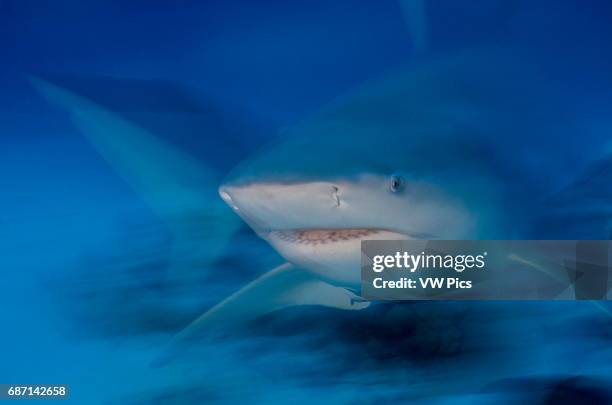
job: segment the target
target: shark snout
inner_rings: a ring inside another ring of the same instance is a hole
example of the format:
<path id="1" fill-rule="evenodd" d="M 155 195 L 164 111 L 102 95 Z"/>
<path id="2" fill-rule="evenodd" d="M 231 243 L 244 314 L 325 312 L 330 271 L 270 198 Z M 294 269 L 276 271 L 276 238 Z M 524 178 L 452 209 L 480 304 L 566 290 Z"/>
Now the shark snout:
<path id="1" fill-rule="evenodd" d="M 240 210 L 239 209 L 234 203 L 233 199 L 230 193 L 231 189 L 231 188 L 223 186 L 222 185 L 219 189 L 219 194 L 220 196 L 226 204 L 236 211 Z"/>
<path id="2" fill-rule="evenodd" d="M 219 194 L 225 203 L 253 227 L 272 229 L 295 228 L 309 226 L 314 219 L 328 220 L 335 217 L 337 210 L 342 204 L 340 187 L 330 182 L 306 182 L 302 183 L 253 183 L 245 185 L 224 185 L 219 188 Z"/>

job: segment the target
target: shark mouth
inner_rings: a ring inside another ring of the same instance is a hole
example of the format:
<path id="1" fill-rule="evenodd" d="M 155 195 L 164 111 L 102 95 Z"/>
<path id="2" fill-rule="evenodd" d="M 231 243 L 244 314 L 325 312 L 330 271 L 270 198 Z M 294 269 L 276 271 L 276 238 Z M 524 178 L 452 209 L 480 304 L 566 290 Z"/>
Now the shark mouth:
<path id="1" fill-rule="evenodd" d="M 360 239 L 384 232 L 384 229 L 362 228 L 354 228 L 350 229 L 305 229 L 283 230 L 274 231 L 270 232 L 270 236 L 279 240 L 289 243 L 312 245 L 316 245 Z"/>

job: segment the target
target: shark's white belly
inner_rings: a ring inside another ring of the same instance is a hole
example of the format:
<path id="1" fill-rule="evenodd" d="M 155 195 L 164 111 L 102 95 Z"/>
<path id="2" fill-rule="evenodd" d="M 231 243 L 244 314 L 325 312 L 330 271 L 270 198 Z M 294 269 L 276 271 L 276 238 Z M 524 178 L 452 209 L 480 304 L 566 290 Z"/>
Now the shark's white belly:
<path id="1" fill-rule="evenodd" d="M 334 284 L 345 286 L 358 286 L 360 282 L 361 254 L 361 240 L 387 240 L 410 239 L 406 235 L 386 230 L 364 228 L 360 229 L 328 229 L 290 230 L 272 231 L 263 237 L 286 259 L 294 264 L 315 273 Z"/>

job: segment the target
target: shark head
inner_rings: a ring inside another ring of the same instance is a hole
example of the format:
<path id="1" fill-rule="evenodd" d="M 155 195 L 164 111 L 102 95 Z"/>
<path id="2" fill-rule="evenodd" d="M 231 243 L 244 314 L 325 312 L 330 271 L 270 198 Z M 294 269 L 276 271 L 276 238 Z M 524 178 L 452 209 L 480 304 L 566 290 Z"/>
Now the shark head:
<path id="1" fill-rule="evenodd" d="M 455 145 L 453 154 L 463 152 L 463 156 L 452 156 L 449 148 L 438 149 L 405 136 L 367 129 L 360 125 L 350 128 L 342 124 L 341 132 L 328 133 L 332 128 L 322 125 L 301 129 L 266 148 L 253 158 L 241 164 L 219 189 L 220 196 L 258 235 L 267 241 L 288 261 L 342 286 L 359 284 L 361 240 L 422 239 L 460 239 L 477 237 L 482 230 L 482 218 L 493 210 L 484 204 L 473 205 L 475 197 L 483 187 L 492 190 L 473 165 L 475 151 L 465 145 Z M 333 131 L 341 130 L 335 125 Z"/>
<path id="2" fill-rule="evenodd" d="M 426 182 L 414 181 L 397 173 L 363 173 L 350 178 L 333 177 L 291 182 L 265 180 L 243 184 L 228 183 L 220 188 L 220 195 L 259 235 L 270 243 L 288 261 L 318 273 L 322 276 L 343 283 L 356 283 L 356 269 L 360 268 L 360 241 L 367 239 L 422 239 L 455 238 L 468 234 L 473 219 L 459 201 L 455 202 L 440 189 Z"/>
<path id="3" fill-rule="evenodd" d="M 507 239 L 515 236 L 507 229 L 515 226 L 524 215 L 513 211 L 527 207 L 529 198 L 536 198 L 535 194 L 526 193 L 524 171 L 526 166 L 509 147 L 497 139 L 515 139 L 521 132 L 512 125 L 517 120 L 503 114 L 519 109 L 506 107 L 514 101 L 507 96 L 501 104 L 503 113 L 495 109 L 488 91 L 497 87 L 483 84 L 485 75 L 474 69 L 459 69 L 456 64 L 429 67 L 423 71 L 403 71 L 367 85 L 332 104 L 309 120 L 285 132 L 278 140 L 238 166 L 219 189 L 221 197 L 247 223 L 289 261 L 338 283 L 358 284 L 360 270 L 360 241 L 368 239 Z M 459 88 L 469 88 L 471 97 L 466 98 Z"/>

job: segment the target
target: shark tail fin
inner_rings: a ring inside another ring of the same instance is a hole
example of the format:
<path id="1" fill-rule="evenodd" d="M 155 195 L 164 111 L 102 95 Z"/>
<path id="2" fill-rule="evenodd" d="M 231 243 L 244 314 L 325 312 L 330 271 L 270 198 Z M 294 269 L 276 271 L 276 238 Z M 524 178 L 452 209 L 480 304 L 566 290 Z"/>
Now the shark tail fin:
<path id="1" fill-rule="evenodd" d="M 369 304 L 345 288 L 334 286 L 321 280 L 307 271 L 300 269 L 289 263 L 285 263 L 264 274 L 207 311 L 182 331 L 174 337 L 173 344 L 187 339 L 202 330 L 222 328 L 238 324 L 276 310 L 293 306 L 308 305 L 316 305 L 348 310 L 357 310 L 366 308 Z"/>

